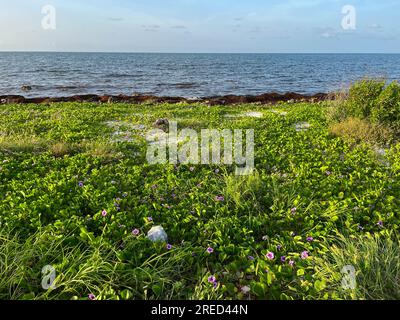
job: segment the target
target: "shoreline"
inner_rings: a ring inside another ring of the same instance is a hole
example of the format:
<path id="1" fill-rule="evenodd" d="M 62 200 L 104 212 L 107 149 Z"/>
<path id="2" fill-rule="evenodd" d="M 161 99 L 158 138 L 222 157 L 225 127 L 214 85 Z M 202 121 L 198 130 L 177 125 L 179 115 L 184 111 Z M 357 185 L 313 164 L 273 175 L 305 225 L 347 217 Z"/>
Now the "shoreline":
<path id="1" fill-rule="evenodd" d="M 296 102 L 318 102 L 332 99 L 333 93 L 319 93 L 310 95 L 297 93 L 293 92 L 289 92 L 282 94 L 271 92 L 258 95 L 232 95 L 216 96 L 196 98 L 187 98 L 176 96 L 137 95 L 97 95 L 93 94 L 66 96 L 67 97 L 45 97 L 27 98 L 21 95 L 4 95 L 0 96 L 0 104 L 43 104 L 65 102 L 73 102 L 110 103 L 130 103 L 134 104 L 153 103 L 201 103 L 211 105 L 230 105 L 250 103 L 273 104 L 273 103 L 293 101 Z"/>

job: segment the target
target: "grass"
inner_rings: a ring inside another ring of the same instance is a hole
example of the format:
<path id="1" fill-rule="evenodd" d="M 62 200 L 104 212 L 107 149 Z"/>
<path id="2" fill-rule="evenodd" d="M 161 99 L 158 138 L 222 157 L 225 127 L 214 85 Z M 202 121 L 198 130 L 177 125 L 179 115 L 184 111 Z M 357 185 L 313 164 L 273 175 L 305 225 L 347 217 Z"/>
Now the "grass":
<path id="1" fill-rule="evenodd" d="M 0 299 L 87 299 L 90 293 L 101 299 L 283 299 L 398 298 L 398 287 L 372 295 L 368 293 L 374 275 L 370 269 L 362 269 L 361 260 L 351 260 L 360 271 L 365 273 L 366 285 L 360 285 L 358 294 L 345 295 L 333 280 L 340 271 L 339 256 L 331 257 L 343 233 L 350 239 L 399 230 L 398 218 L 400 182 L 400 148 L 394 144 L 387 146 L 387 153 L 377 158 L 374 144 L 367 139 L 378 130 L 364 123 L 367 119 L 350 119 L 333 129 L 329 111 L 333 105 L 342 105 L 336 101 L 320 103 L 282 103 L 272 106 L 267 105 L 209 106 L 199 104 L 153 105 L 70 103 L 43 105 L 1 105 L 0 113 Z M 159 118 L 178 121 L 178 128 L 205 129 L 255 129 L 255 172 L 249 176 L 235 176 L 235 167 L 230 165 L 152 165 L 147 163 L 145 134 Z M 382 289 L 390 279 L 396 279 L 397 267 L 391 262 L 387 266 L 382 263 L 378 269 L 383 278 L 373 286 Z M 45 265 L 52 265 L 56 271 L 55 290 L 44 290 L 41 285 L 43 278 L 41 271 Z M 168 243 L 153 243 L 145 236 L 154 225 L 162 225 L 168 235 Z M 384 244 L 376 240 L 376 247 L 360 248 L 358 243 L 346 245 L 346 257 L 353 257 L 355 250 L 371 250 L 371 262 Z M 365 125 L 365 131 L 355 130 L 353 141 L 346 138 L 354 128 Z M 394 244 L 387 253 L 394 262 L 397 250 Z M 208 282 L 210 275 L 216 278 L 216 284 Z M 268 252 L 274 252 L 274 260 L 266 257 Z M 134 229 L 140 230 L 138 235 L 131 234 Z M 256 118 L 244 115 L 258 114 Z"/>
<path id="2" fill-rule="evenodd" d="M 347 237 L 341 236 L 337 244 L 332 245 L 327 255 L 316 260 L 317 270 L 322 270 L 320 275 L 324 282 L 328 283 L 331 290 L 340 294 L 342 298 L 349 298 L 363 300 L 400 300 L 400 240 L 396 234 L 388 233 L 381 235 L 349 236 Z M 355 288 L 347 290 L 342 289 L 342 274 L 337 270 L 340 270 L 349 265 L 353 266 L 355 271 Z"/>
<path id="3" fill-rule="evenodd" d="M 368 120 L 350 117 L 343 121 L 338 123 L 333 123 L 330 127 L 330 131 L 333 135 L 354 141 L 358 143 L 366 142 L 371 144 L 378 143 L 388 144 L 393 138 L 393 134 L 390 129 L 382 125 L 370 123 Z"/>

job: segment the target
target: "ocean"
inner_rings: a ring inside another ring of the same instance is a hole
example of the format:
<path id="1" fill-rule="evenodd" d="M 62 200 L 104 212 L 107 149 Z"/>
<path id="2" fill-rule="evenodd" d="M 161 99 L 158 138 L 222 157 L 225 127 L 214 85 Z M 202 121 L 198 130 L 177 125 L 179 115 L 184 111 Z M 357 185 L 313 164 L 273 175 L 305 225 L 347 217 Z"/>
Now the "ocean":
<path id="1" fill-rule="evenodd" d="M 269 92 L 295 92 L 304 94 L 325 93 L 345 89 L 354 81 L 365 77 L 384 78 L 388 80 L 400 80 L 400 54 L 169 54 L 147 53 L 50 53 L 0 52 L 0 95 L 23 95 L 27 97 L 55 97 L 82 94 L 128 94 L 148 94 L 160 96 L 180 96 L 188 98 L 214 96 L 233 94 L 238 95 L 254 95 Z M 29 91 L 22 90 L 22 86 L 31 86 Z"/>

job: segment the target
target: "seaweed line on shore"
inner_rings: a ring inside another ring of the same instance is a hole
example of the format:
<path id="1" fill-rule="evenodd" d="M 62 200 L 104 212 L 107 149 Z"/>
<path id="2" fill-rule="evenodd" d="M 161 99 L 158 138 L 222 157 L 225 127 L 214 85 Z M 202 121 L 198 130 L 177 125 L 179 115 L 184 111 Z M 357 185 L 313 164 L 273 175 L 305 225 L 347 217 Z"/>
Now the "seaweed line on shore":
<path id="1" fill-rule="evenodd" d="M 231 95 L 196 98 L 173 97 L 167 96 L 141 95 L 97 95 L 91 94 L 81 95 L 77 95 L 66 97 L 48 97 L 26 98 L 20 95 L 6 95 L 0 96 L 0 100 L 1 104 L 41 104 L 61 102 L 84 102 L 107 103 L 132 103 L 136 104 L 147 103 L 202 103 L 212 105 L 229 105 L 249 103 L 255 103 L 268 104 L 272 103 L 293 101 L 300 102 L 317 102 L 332 99 L 333 95 L 326 93 L 319 93 L 312 95 L 305 95 L 292 92 L 288 92 L 283 94 L 275 93 L 267 93 L 259 95 Z"/>

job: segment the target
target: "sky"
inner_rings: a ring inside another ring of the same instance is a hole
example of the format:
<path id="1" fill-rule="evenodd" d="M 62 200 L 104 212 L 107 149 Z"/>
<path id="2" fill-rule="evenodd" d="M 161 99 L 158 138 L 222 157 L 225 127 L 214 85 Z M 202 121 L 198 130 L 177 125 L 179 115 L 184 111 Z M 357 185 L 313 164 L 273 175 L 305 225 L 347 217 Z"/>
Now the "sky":
<path id="1" fill-rule="evenodd" d="M 400 0 L 216 0 L 0 0 L 0 51 L 61 51 L 100 52 L 204 52 L 305 53 L 355 52 L 370 53 L 400 53 Z M 352 12 L 342 10 L 345 5 L 353 7 Z M 41 11 L 49 6 L 55 10 Z M 343 20 L 348 22 L 343 26 Z"/>

